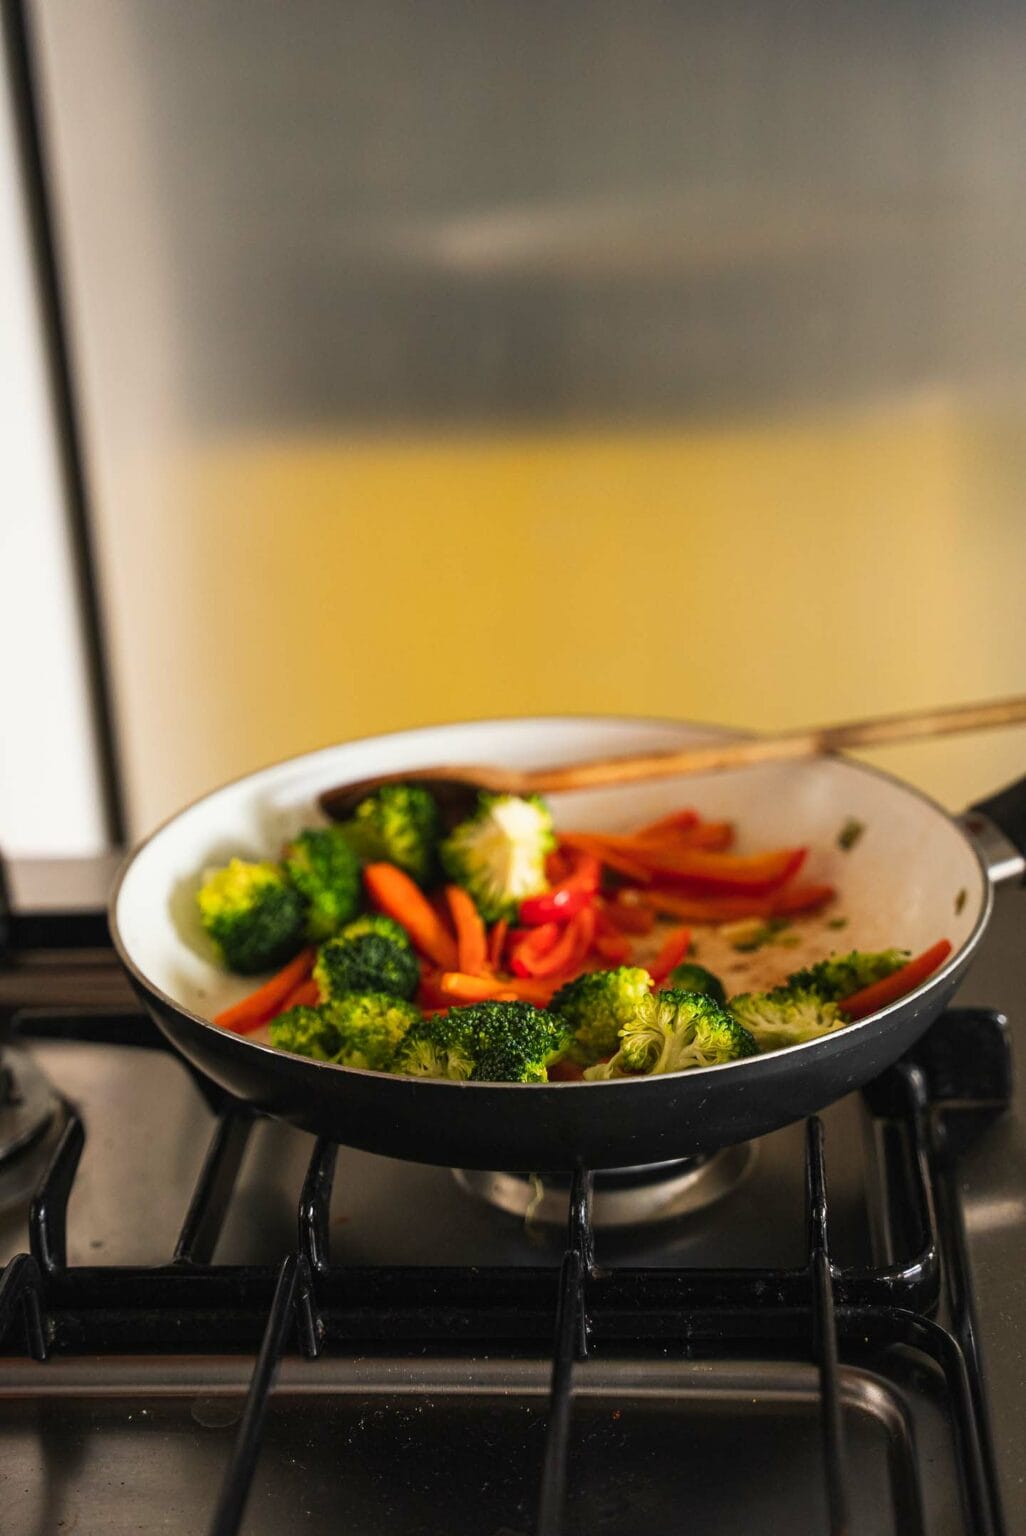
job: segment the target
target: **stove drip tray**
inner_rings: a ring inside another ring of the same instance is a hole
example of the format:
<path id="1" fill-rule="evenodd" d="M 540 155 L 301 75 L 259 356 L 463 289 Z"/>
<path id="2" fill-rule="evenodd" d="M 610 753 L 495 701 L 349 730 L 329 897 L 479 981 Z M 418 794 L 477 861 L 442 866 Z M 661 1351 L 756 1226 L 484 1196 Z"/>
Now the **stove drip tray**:
<path id="1" fill-rule="evenodd" d="M 743 1143 L 711 1154 L 659 1163 L 595 1172 L 591 1225 L 598 1230 L 639 1227 L 680 1218 L 711 1206 L 730 1193 L 749 1172 L 756 1154 L 755 1143 Z M 458 1169 L 452 1170 L 457 1185 L 468 1193 L 508 1213 L 537 1223 L 566 1225 L 568 1217 L 571 1174 L 561 1173 L 529 1174 Z"/>

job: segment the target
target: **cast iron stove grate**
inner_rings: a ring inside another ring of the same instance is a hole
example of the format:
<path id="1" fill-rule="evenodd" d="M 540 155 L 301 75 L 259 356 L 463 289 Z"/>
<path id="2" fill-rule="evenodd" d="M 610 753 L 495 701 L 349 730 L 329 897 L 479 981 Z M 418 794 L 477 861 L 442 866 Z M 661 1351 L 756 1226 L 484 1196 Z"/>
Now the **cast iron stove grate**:
<path id="1" fill-rule="evenodd" d="M 1008 1099 L 1011 1069 L 1004 1020 L 990 1012 L 957 1009 L 938 1021 L 919 1048 L 871 1086 L 866 1099 L 882 1126 L 889 1167 L 900 1171 L 889 1187 L 914 1256 L 888 1267 L 839 1267 L 829 1256 L 827 1180 L 821 1123 L 810 1119 L 806 1136 L 807 1260 L 799 1269 L 607 1269 L 596 1264 L 589 1215 L 591 1174 L 579 1168 L 573 1183 L 566 1250 L 560 1268 L 343 1267 L 331 1263 L 328 1208 L 340 1147 L 318 1142 L 301 1191 L 296 1247 L 276 1267 L 216 1265 L 211 1261 L 253 1122 L 252 1114 L 201 1080 L 202 1090 L 217 1114 L 216 1126 L 170 1263 L 156 1267 L 67 1265 L 65 1219 L 86 1132 L 73 1107 L 30 1211 L 30 1252 L 12 1259 L 0 1280 L 0 1334 L 8 1352 L 27 1351 L 40 1363 L 59 1355 L 131 1351 L 192 1352 L 257 1349 L 248 1395 L 209 1530 L 216 1536 L 240 1531 L 279 1362 L 290 1351 L 312 1359 L 326 1350 L 402 1341 L 427 1353 L 453 1346 L 470 1353 L 549 1342 L 552 1368 L 535 1524 L 537 1536 L 564 1532 L 577 1374 L 599 1355 L 672 1344 L 683 1360 L 728 1360 L 759 1354 L 813 1363 L 818 1373 L 823 1475 L 830 1536 L 848 1531 L 852 1495 L 845 1447 L 843 1363 L 851 1353 L 902 1347 L 935 1362 L 950 1401 L 966 1531 L 997 1536 L 1002 1528 L 991 1458 L 955 1174 L 959 1151 Z M 18 1020 L 21 1035 L 162 1047 L 162 1038 L 140 1015 L 31 1010 Z M 911 1536 L 925 1530 L 920 1474 L 910 1457 L 893 1477 L 894 1525 Z M 943 1291 L 950 1317 L 945 1327 L 936 1319 Z"/>

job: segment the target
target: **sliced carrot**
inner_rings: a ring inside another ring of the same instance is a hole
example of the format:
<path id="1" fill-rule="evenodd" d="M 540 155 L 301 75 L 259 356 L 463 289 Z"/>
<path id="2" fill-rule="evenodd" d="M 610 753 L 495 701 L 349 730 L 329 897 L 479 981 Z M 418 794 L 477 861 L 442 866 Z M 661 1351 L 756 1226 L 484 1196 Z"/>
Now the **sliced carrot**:
<path id="1" fill-rule="evenodd" d="M 411 878 L 394 864 L 374 863 L 366 866 L 362 872 L 365 888 L 374 906 L 405 928 L 414 946 L 444 970 L 456 971 L 459 962 L 456 943 L 438 914 Z"/>
<path id="2" fill-rule="evenodd" d="M 472 975 L 486 974 L 488 964 L 487 937 L 485 926 L 472 899 L 464 889 L 451 883 L 444 888 L 456 935 L 460 971 Z"/>
<path id="3" fill-rule="evenodd" d="M 951 952 L 951 943 L 944 938 L 885 978 L 858 991 L 839 1003 L 840 1009 L 853 1020 L 862 1019 L 897 1000 L 916 988 L 939 967 Z"/>
<path id="4" fill-rule="evenodd" d="M 213 1022 L 224 1028 L 242 1033 L 255 1029 L 279 1011 L 284 1001 L 295 988 L 308 977 L 313 967 L 316 951 L 312 948 L 306 948 L 246 998 L 215 1015 Z"/>
<path id="5" fill-rule="evenodd" d="M 637 837 L 645 837 L 695 828 L 699 823 L 698 813 L 692 809 L 683 809 L 648 823 L 637 829 L 633 835 Z"/>
<path id="6" fill-rule="evenodd" d="M 296 1007 L 315 1007 L 320 1001 L 320 992 L 317 982 L 311 978 L 299 984 L 283 1001 L 275 1015 Z"/>
<path id="7" fill-rule="evenodd" d="M 652 911 L 675 917 L 685 922 L 718 924 L 753 917 L 769 918 L 775 916 L 795 915 L 817 909 L 835 896 L 834 887 L 822 884 L 790 885 L 767 895 L 696 895 L 654 887 L 634 892 L 635 900 Z"/>
<path id="8" fill-rule="evenodd" d="M 579 971 L 569 971 L 548 977 L 514 978 L 508 980 L 504 979 L 501 984 L 502 991 L 495 995 L 505 999 L 512 999 L 529 1002 L 538 1007 L 546 1007 L 555 993 L 567 982 L 575 978 Z"/>
<path id="9" fill-rule="evenodd" d="M 500 966 L 509 926 L 508 918 L 501 918 L 493 926 L 488 936 L 488 964 L 493 971 L 497 971 Z"/>
<path id="10" fill-rule="evenodd" d="M 656 957 L 647 968 L 655 985 L 661 984 L 673 969 L 684 960 L 691 943 L 691 933 L 688 927 L 682 926 L 671 930 Z"/>
<path id="11" fill-rule="evenodd" d="M 636 859 L 629 857 L 617 848 L 610 846 L 604 837 L 583 833 L 560 834 L 560 841 L 569 847 L 597 857 L 602 864 L 639 884 L 646 884 L 653 878 L 648 868 Z"/>
<path id="12" fill-rule="evenodd" d="M 438 980 L 438 989 L 441 996 L 450 1002 L 461 1003 L 472 1003 L 495 998 L 500 991 L 504 990 L 506 984 L 494 978 L 487 978 L 460 972 L 444 971 Z"/>

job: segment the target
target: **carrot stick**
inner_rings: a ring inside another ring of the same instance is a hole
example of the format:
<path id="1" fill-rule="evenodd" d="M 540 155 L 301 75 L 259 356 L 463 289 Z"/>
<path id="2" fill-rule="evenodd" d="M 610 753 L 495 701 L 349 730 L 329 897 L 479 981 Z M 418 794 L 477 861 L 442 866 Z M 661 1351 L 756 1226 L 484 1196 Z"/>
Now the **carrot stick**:
<path id="1" fill-rule="evenodd" d="M 637 860 L 609 846 L 605 838 L 596 835 L 576 833 L 565 834 L 560 832 L 560 841 L 569 847 L 595 856 L 605 865 L 639 884 L 645 885 L 651 880 L 652 876 L 648 868 Z"/>
<path id="2" fill-rule="evenodd" d="M 723 821 L 700 823 L 690 828 L 656 834 L 637 834 L 638 840 L 668 849 L 682 849 L 689 848 L 720 852 L 727 850 L 733 841 L 734 831 L 732 823 Z"/>
<path id="3" fill-rule="evenodd" d="M 508 918 L 501 918 L 493 926 L 488 938 L 488 962 L 491 969 L 496 972 L 500 966 L 509 925 Z"/>
<path id="4" fill-rule="evenodd" d="M 399 923 L 406 929 L 414 946 L 445 971 L 459 968 L 456 944 L 439 916 L 411 878 L 396 866 L 388 863 L 375 863 L 365 866 L 363 873 L 364 885 L 373 904 L 383 913 Z"/>
<path id="5" fill-rule="evenodd" d="M 555 993 L 565 983 L 575 978 L 579 971 L 566 971 L 557 975 L 541 977 L 503 979 L 500 985 L 502 990 L 495 995 L 505 999 L 512 999 L 529 1002 L 538 1007 L 546 1007 Z"/>
<path id="6" fill-rule="evenodd" d="M 311 978 L 299 984 L 283 1001 L 280 1008 L 276 1010 L 275 1016 L 296 1007 L 304 1006 L 309 1007 L 314 1007 L 320 1002 L 320 993 L 318 985 L 315 979 Z"/>
<path id="7" fill-rule="evenodd" d="M 952 946 L 948 940 L 942 939 L 925 951 L 885 978 L 858 991 L 839 1003 L 840 1009 L 853 1020 L 858 1020 L 878 1011 L 915 989 L 941 965 L 951 951 Z"/>
<path id="8" fill-rule="evenodd" d="M 499 992 L 505 989 L 507 984 L 492 978 L 487 978 L 456 971 L 444 971 L 439 979 L 438 988 L 441 995 L 447 1000 L 458 1003 L 472 1003 L 495 998 Z"/>
<path id="9" fill-rule="evenodd" d="M 682 962 L 688 951 L 691 941 L 691 933 L 688 927 L 683 926 L 671 930 L 659 952 L 648 968 L 653 981 L 657 985 L 661 984 L 675 967 Z"/>
<path id="10" fill-rule="evenodd" d="M 684 809 L 659 818 L 637 829 L 633 835 L 637 837 L 645 837 L 695 828 L 699 822 L 698 813 L 691 809 Z"/>
<path id="11" fill-rule="evenodd" d="M 473 976 L 485 974 L 488 962 L 487 935 L 483 922 L 472 899 L 464 889 L 451 883 L 444 890 L 455 929 L 460 971 Z"/>
<path id="12" fill-rule="evenodd" d="M 717 924 L 748 918 L 793 915 L 814 910 L 831 900 L 835 894 L 834 888 L 828 885 L 807 884 L 790 886 L 767 895 L 695 895 L 655 888 L 640 890 L 634 893 L 637 902 L 653 911 L 676 917 L 684 922 Z M 619 913 L 620 903 L 615 904 Z"/>
<path id="13" fill-rule="evenodd" d="M 245 998 L 215 1015 L 213 1022 L 224 1028 L 242 1033 L 252 1031 L 278 1012 L 285 998 L 310 974 L 315 960 L 315 949 L 306 947 L 280 970 Z"/>

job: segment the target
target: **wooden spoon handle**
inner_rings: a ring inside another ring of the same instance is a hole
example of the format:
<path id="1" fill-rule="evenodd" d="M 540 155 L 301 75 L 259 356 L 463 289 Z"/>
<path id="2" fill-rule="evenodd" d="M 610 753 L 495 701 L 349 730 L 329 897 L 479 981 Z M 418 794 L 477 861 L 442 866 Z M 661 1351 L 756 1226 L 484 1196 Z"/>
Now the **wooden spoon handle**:
<path id="1" fill-rule="evenodd" d="M 561 767 L 522 773 L 499 773 L 482 769 L 471 769 L 478 782 L 520 793 L 545 793 L 642 781 L 664 777 L 713 771 L 773 761 L 793 760 L 843 750 L 1026 723 L 1026 696 L 992 702 L 910 712 L 764 736 L 748 737 L 678 751 L 591 760 Z"/>

